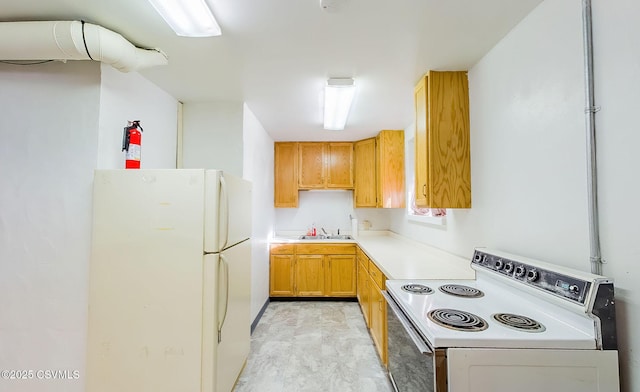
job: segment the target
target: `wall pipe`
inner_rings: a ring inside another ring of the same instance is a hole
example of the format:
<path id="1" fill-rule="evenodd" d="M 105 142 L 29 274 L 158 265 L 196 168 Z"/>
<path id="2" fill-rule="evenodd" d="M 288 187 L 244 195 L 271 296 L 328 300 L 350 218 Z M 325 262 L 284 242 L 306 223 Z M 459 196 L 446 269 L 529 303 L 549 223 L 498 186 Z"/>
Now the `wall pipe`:
<path id="1" fill-rule="evenodd" d="M 122 36 L 115 32 L 100 26 L 79 21 L 32 21 L 28 22 L 0 22 L 0 37 L 12 37 L 0 41 L 0 60 L 93 60 L 102 62 L 110 65 L 122 72 L 129 72 L 150 67 L 167 64 L 167 56 L 158 49 L 145 49 L 136 47 Z"/>
<path id="2" fill-rule="evenodd" d="M 590 248 L 590 255 L 591 273 L 602 275 L 602 262 L 599 233 L 599 225 L 597 191 L 596 133 L 595 130 L 595 113 L 600 109 L 595 106 L 593 56 L 592 23 L 592 17 L 591 0 L 582 0 L 583 33 L 584 57 L 585 89 L 586 106 L 585 111 L 586 116 L 587 148 L 587 157 L 588 161 L 587 170 L 588 192 L 589 216 Z"/>

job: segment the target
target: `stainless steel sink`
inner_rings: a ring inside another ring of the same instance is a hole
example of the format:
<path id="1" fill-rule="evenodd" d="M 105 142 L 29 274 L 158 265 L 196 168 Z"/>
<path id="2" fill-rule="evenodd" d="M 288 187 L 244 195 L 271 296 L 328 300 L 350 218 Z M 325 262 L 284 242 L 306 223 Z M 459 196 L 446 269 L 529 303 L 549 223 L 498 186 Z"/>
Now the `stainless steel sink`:
<path id="1" fill-rule="evenodd" d="M 316 236 L 304 235 L 303 235 L 298 238 L 301 240 L 319 240 L 324 239 L 327 237 L 323 235 Z"/>
<path id="2" fill-rule="evenodd" d="M 353 240 L 353 237 L 350 235 L 332 235 L 330 236 L 326 236 L 326 239 L 335 240 Z"/>
<path id="3" fill-rule="evenodd" d="M 313 236 L 303 235 L 298 238 L 301 240 L 353 240 L 353 237 L 350 235 L 319 235 Z"/>

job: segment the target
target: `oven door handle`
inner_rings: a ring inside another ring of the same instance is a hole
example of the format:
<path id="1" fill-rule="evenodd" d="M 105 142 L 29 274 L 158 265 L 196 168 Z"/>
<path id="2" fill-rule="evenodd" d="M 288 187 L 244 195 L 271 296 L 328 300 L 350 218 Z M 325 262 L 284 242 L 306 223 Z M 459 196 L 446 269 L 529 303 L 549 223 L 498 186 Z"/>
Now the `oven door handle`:
<path id="1" fill-rule="evenodd" d="M 433 351 L 424 342 L 421 337 L 419 337 L 413 326 L 412 326 L 394 300 L 383 290 L 381 293 L 385 299 L 390 308 L 398 320 L 402 325 L 417 348 L 422 354 L 429 355 L 433 355 Z"/>

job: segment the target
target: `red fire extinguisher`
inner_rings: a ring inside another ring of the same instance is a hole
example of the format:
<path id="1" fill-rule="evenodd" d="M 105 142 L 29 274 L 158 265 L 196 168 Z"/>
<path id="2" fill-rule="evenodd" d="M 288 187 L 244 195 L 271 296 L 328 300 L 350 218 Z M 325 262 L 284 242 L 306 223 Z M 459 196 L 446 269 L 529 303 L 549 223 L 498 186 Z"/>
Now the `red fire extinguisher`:
<path id="1" fill-rule="evenodd" d="M 129 121 L 128 126 L 124 128 L 122 148 L 122 151 L 126 151 L 125 156 L 125 169 L 139 169 L 141 161 L 141 133 L 143 130 L 140 124 L 140 120 Z"/>

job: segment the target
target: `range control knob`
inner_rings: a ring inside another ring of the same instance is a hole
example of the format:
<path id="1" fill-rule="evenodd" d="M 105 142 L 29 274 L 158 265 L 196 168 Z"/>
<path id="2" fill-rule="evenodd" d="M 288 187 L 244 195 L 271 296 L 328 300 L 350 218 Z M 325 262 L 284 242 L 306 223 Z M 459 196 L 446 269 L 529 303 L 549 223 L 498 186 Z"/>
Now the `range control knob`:
<path id="1" fill-rule="evenodd" d="M 502 270 L 504 267 L 504 261 L 501 259 L 499 259 L 494 262 L 494 266 L 496 270 Z"/>
<path id="2" fill-rule="evenodd" d="M 476 253 L 474 257 L 474 260 L 472 260 L 476 263 L 480 263 L 482 259 L 482 255 L 480 253 Z"/>
<path id="3" fill-rule="evenodd" d="M 579 294 L 580 290 L 580 288 L 576 285 L 570 285 L 569 287 L 569 291 L 574 294 Z"/>
<path id="4" fill-rule="evenodd" d="M 515 268 L 515 276 L 518 277 L 524 277 L 526 272 L 526 270 L 524 266 L 520 265 Z"/>
<path id="5" fill-rule="evenodd" d="M 514 268 L 513 263 L 509 261 L 504 266 L 504 271 L 508 273 L 509 273 L 513 272 Z"/>
<path id="6" fill-rule="evenodd" d="M 539 277 L 539 272 L 533 269 L 527 272 L 527 276 L 526 277 L 527 281 L 531 282 L 535 282 Z"/>

